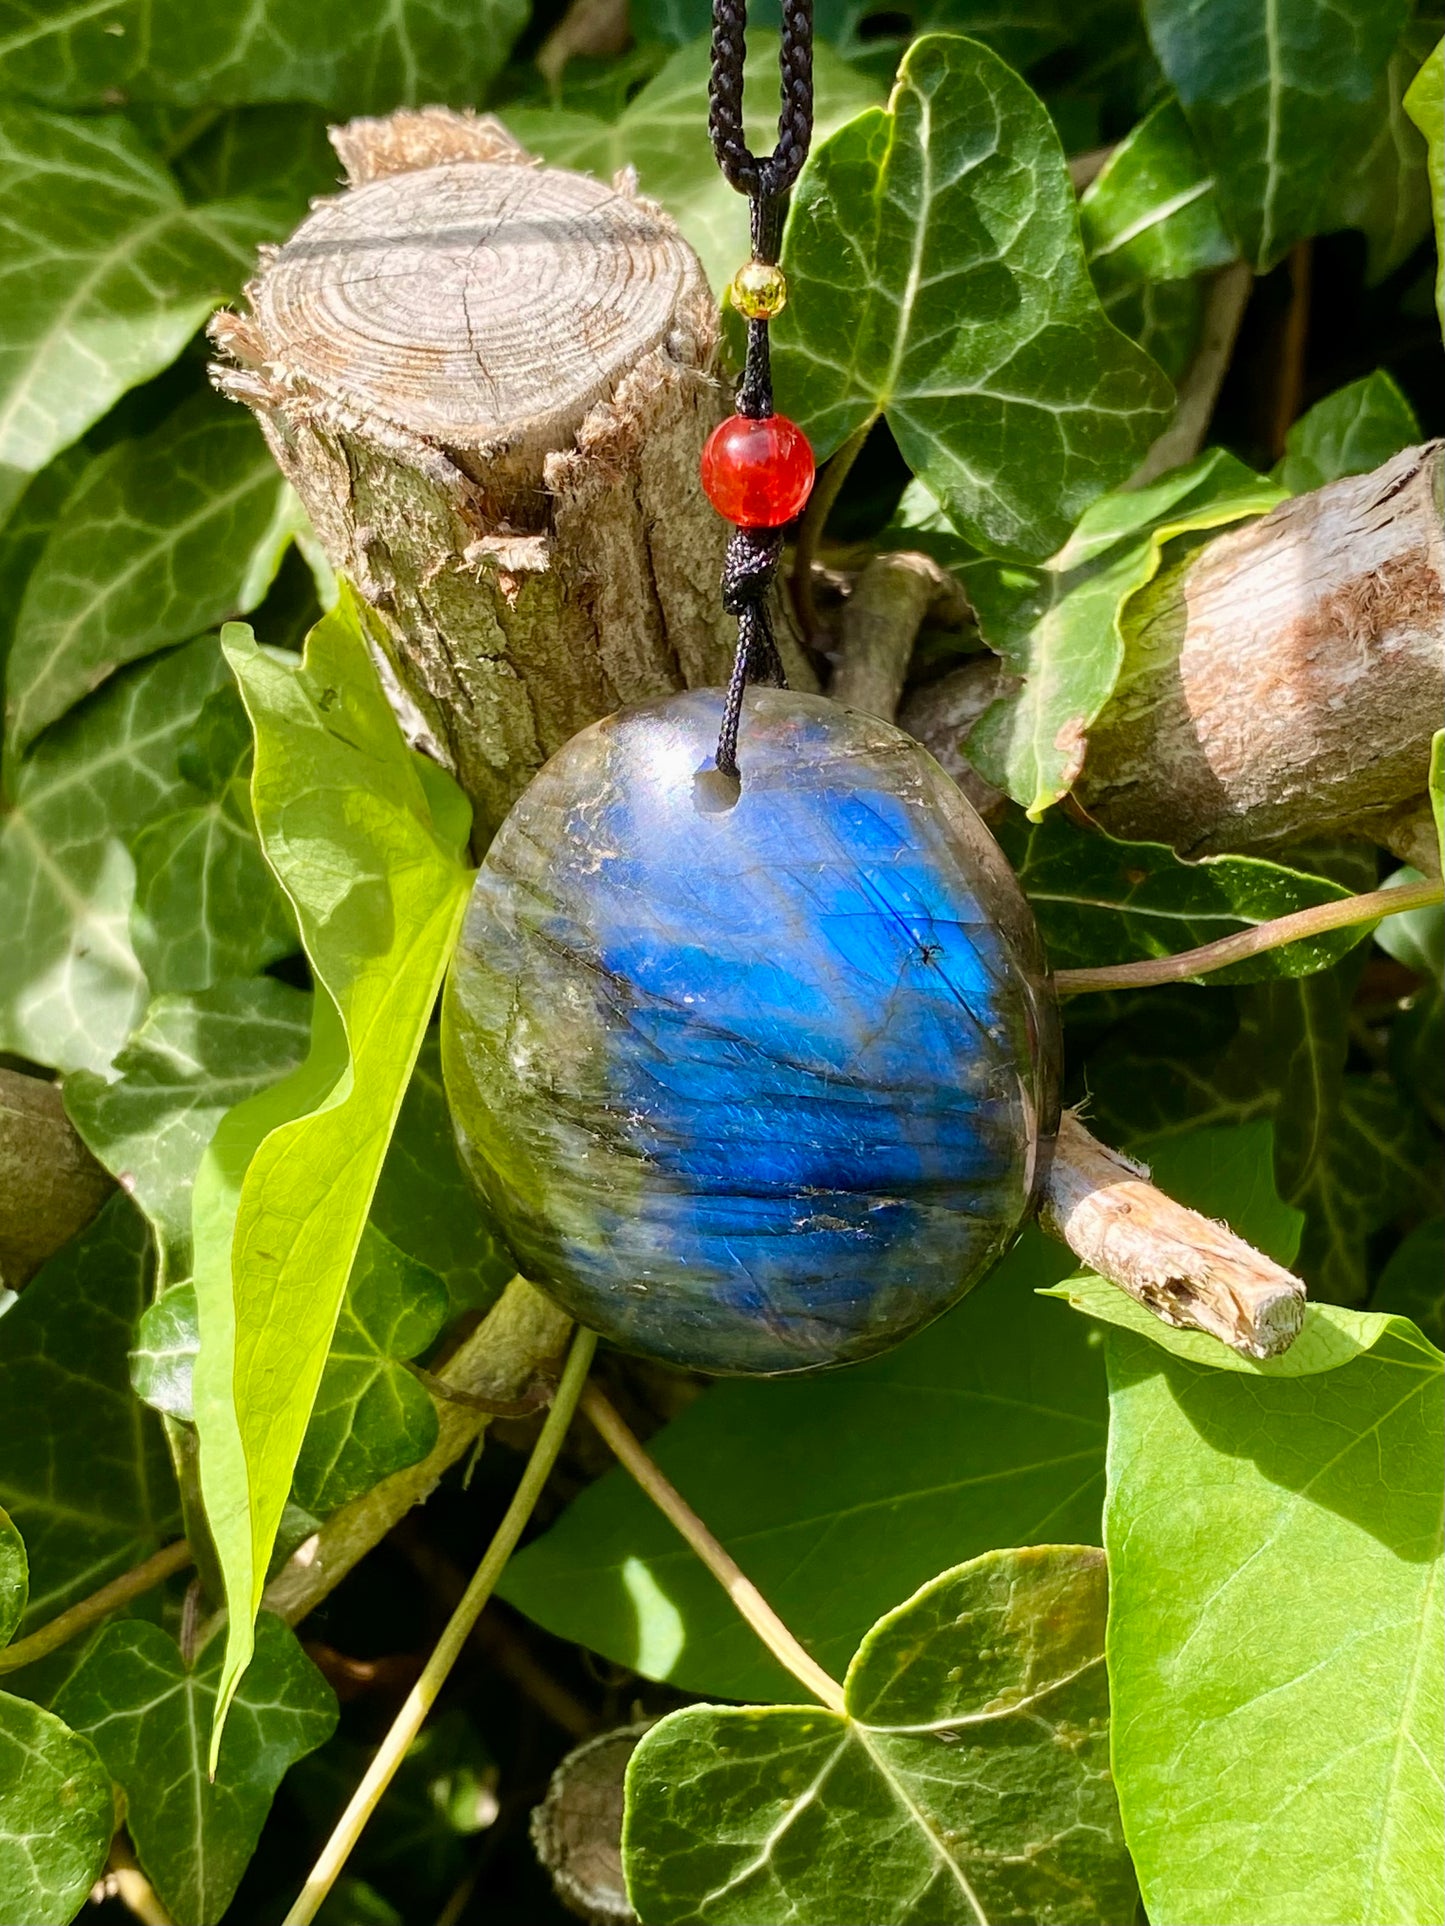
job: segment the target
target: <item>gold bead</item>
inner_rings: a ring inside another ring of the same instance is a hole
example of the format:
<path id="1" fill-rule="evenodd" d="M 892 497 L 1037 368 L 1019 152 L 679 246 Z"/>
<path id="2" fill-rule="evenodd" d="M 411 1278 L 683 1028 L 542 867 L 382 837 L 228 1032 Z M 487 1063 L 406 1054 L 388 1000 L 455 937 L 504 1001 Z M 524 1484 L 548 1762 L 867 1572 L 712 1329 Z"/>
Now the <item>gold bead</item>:
<path id="1" fill-rule="evenodd" d="M 730 289 L 733 305 L 746 319 L 753 320 L 770 319 L 778 314 L 786 304 L 787 290 L 785 277 L 778 266 L 753 259 L 743 265 L 734 276 Z"/>

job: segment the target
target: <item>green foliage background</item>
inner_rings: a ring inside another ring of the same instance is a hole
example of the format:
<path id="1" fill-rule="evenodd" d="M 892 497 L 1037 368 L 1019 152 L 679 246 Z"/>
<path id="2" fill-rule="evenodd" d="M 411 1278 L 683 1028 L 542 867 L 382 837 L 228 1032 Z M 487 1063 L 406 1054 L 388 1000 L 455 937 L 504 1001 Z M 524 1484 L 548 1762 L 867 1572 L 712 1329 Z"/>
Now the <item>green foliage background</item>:
<path id="1" fill-rule="evenodd" d="M 257 1606 L 266 1577 L 318 1524 L 432 1450 L 439 1411 L 417 1372 L 495 1302 L 512 1266 L 456 1167 L 430 1016 L 469 882 L 466 801 L 400 738 L 370 664 L 366 611 L 332 575 L 250 417 L 210 391 L 201 327 L 337 179 L 327 122 L 424 102 L 487 106 L 544 160 L 609 177 L 623 165 L 674 215 L 718 290 L 746 250 L 746 210 L 717 174 L 705 135 L 707 0 L 632 0 L 629 44 L 544 82 L 534 57 L 562 13 L 557 0 L 113 0 L 0 0 L 0 644 L 6 703 L 0 830 L 0 1062 L 61 1082 L 69 1118 L 121 1187 L 93 1224 L 0 1309 L 0 1645 L 24 1638 L 186 1530 L 200 1563 L 37 1663 L 0 1668 L 0 1920 L 65 1924 L 84 1909 L 117 1825 L 180 1926 L 279 1921 L 507 1498 L 524 1429 L 502 1433 L 296 1631 Z M 817 1381 L 703 1386 L 609 1358 L 601 1371 L 664 1467 L 847 1695 L 843 1713 L 792 1704 L 798 1692 L 666 1524 L 578 1435 L 440 1719 L 423 1734 L 323 1917 L 336 1926 L 566 1918 L 531 1854 L 526 1817 L 567 1746 L 592 1730 L 658 1716 L 629 1767 L 625 1852 L 643 1921 L 1040 1921 L 1066 1926 L 1427 1926 L 1440 1919 L 1439 1688 L 1444 923 L 1438 910 L 1281 949 L 1195 985 L 1079 1000 L 1067 1010 L 1070 1097 L 1173 1191 L 1303 1272 L 1316 1305 L 1294 1350 L 1262 1367 L 1150 1321 L 1034 1230 L 948 1319 L 887 1358 Z M 818 134 L 787 233 L 790 304 L 776 331 L 779 395 L 824 455 L 862 443 L 832 525 L 849 544 L 927 548 L 964 583 L 977 625 L 921 637 L 914 685 L 992 649 L 1016 679 L 973 731 L 969 755 L 1008 798 L 998 826 L 1058 968 L 1161 955 L 1386 880 L 1394 862 L 1363 842 L 1183 864 L 1170 849 L 1093 834 L 1065 806 L 1088 736 L 1126 673 L 1150 592 L 1210 535 L 1445 429 L 1440 337 L 1441 57 L 1434 0 L 1020 0 L 818 0 Z M 1208 447 L 1189 463 L 1127 490 L 1199 348 L 1211 278 L 1242 261 L 1257 280 Z M 1316 292 L 1302 364 L 1286 366 L 1282 317 L 1308 251 Z M 776 10 L 755 7 L 749 103 L 771 98 Z M 1297 371 L 1304 411 L 1281 422 L 1278 389 Z M 1105 150 L 1080 196 L 1065 163 Z"/>

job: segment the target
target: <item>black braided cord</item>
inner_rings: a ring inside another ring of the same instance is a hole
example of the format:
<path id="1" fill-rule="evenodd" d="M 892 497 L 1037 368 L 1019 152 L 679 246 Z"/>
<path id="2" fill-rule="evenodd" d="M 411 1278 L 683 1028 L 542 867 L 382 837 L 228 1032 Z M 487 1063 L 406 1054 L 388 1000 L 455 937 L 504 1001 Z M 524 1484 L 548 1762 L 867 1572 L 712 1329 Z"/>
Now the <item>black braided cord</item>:
<path id="1" fill-rule="evenodd" d="M 747 0 L 714 0 L 709 130 L 718 165 L 731 186 L 749 197 L 753 258 L 769 264 L 777 263 L 789 193 L 807 157 L 813 124 L 813 0 L 781 0 L 780 105 L 776 146 L 770 155 L 760 158 L 747 147 L 743 110 Z M 782 552 L 782 530 L 738 528 L 730 539 L 723 573 L 723 605 L 739 618 L 738 648 L 724 709 L 715 761 L 718 770 L 737 780 L 737 738 L 744 692 L 750 679 L 784 687 L 785 680 L 767 603 Z M 767 320 L 749 320 L 745 366 L 735 399 L 738 414 L 764 420 L 774 414 Z"/>

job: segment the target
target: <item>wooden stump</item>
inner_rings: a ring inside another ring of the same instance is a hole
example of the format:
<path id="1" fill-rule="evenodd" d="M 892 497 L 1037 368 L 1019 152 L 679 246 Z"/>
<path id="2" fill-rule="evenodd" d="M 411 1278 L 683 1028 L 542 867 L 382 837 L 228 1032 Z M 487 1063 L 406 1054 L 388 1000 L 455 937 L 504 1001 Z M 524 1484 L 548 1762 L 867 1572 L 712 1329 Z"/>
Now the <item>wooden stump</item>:
<path id="1" fill-rule="evenodd" d="M 696 475 L 701 444 L 730 401 L 716 373 L 718 314 L 698 262 L 669 219 L 622 174 L 614 185 L 536 165 L 495 121 L 435 109 L 349 124 L 332 135 L 349 177 L 348 191 L 321 203 L 247 289 L 250 315 L 217 315 L 211 334 L 225 360 L 212 372 L 219 389 L 252 408 L 330 558 L 385 619 L 398 678 L 421 712 L 418 727 L 472 796 L 483 841 L 542 762 L 579 728 L 623 704 L 726 678 L 735 630 L 720 608 L 718 584 L 727 532 L 703 498 Z"/>

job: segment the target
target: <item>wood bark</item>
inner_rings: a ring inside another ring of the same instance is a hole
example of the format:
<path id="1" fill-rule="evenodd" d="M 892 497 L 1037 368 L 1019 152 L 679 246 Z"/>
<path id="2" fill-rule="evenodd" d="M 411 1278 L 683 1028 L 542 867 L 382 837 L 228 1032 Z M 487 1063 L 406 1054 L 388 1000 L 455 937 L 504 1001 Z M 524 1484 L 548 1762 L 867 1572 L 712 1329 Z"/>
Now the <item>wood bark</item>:
<path id="1" fill-rule="evenodd" d="M 1286 1350 L 1302 1328 L 1306 1297 L 1305 1284 L 1221 1225 L 1173 1201 L 1149 1182 L 1147 1170 L 1096 1141 L 1072 1111 L 1064 1113 L 1047 1182 L 1041 1222 L 1086 1264 L 1170 1325 L 1204 1331 L 1245 1355 L 1263 1359 Z"/>
<path id="2" fill-rule="evenodd" d="M 1445 532 L 1442 527 L 1445 445 L 1435 443 L 1405 451 L 1371 474 L 1348 477 L 1283 504 L 1261 519 L 1188 543 L 1132 604 L 1128 653 L 1116 694 L 1091 732 L 1076 796 L 1105 829 L 1125 839 L 1164 841 L 1192 857 L 1338 834 L 1371 836 L 1428 863 L 1426 788 L 1431 738 L 1445 711 Z M 967 732 L 998 683 L 997 664 L 979 659 L 910 701 L 904 720 L 950 769 L 967 763 Z"/>
<path id="3" fill-rule="evenodd" d="M 415 729 L 468 790 L 483 841 L 542 762 L 579 728 L 622 704 L 725 678 L 735 631 L 718 601 L 726 529 L 702 496 L 697 477 L 700 445 L 730 404 L 717 372 L 718 313 L 697 260 L 665 213 L 638 195 L 630 172 L 611 184 L 536 165 L 494 121 L 436 109 L 353 123 L 332 135 L 350 182 L 339 198 L 323 201 L 248 287 L 249 314 L 216 317 L 217 386 L 251 408 L 307 509 L 326 554 L 384 617 L 400 682 L 421 713 Z"/>

